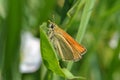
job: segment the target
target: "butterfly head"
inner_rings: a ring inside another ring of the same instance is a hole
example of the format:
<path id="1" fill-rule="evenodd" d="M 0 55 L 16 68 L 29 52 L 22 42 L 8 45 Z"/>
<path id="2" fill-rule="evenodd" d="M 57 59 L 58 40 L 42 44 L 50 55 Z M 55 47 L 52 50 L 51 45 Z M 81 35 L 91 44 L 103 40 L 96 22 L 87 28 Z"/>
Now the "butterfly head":
<path id="1" fill-rule="evenodd" d="M 52 22 L 49 20 L 48 19 L 49 24 L 48 27 L 52 29 L 54 29 L 56 25 Z"/>

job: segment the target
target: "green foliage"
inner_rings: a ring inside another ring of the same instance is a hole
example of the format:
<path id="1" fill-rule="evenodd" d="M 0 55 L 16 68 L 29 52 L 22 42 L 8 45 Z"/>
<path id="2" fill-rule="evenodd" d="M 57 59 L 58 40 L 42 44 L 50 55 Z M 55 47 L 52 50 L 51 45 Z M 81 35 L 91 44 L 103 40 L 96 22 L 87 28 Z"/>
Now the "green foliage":
<path id="1" fill-rule="evenodd" d="M 83 77 L 87 80 L 120 80 L 120 35 L 120 0 L 22 0 L 18 1 L 14 0 L 0 0 L 0 80 L 62 80 L 71 79 L 75 78 L 75 80 L 80 80 L 84 79 L 81 77 Z M 77 62 L 69 62 L 59 61 L 54 50 L 46 34 L 47 30 L 46 25 L 45 21 L 46 23 L 49 18 L 50 20 L 53 14 L 55 18 L 54 22 L 60 26 L 62 28 L 80 43 L 86 47 L 87 49 L 87 53 L 83 56 L 81 60 Z M 19 72 L 20 54 L 19 50 L 20 46 L 20 32 L 22 32 L 23 31 L 30 31 L 34 36 L 39 38 L 40 35 L 40 37 L 42 57 L 43 62 L 40 66 L 40 69 L 33 73 L 29 73 L 25 74 Z"/>

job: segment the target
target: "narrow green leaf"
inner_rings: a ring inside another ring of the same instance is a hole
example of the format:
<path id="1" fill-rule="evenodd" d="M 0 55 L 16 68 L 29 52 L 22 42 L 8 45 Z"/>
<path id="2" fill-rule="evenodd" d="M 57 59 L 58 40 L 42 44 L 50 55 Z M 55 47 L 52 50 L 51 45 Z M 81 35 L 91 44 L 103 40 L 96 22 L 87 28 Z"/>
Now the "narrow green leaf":
<path id="1" fill-rule="evenodd" d="M 79 27 L 78 32 L 76 38 L 77 41 L 80 42 L 82 41 L 80 40 L 82 40 L 86 30 L 88 22 L 90 18 L 91 14 L 95 1 L 96 0 L 86 0 L 86 1 L 83 13 L 80 23 L 81 23 Z"/>
<path id="2" fill-rule="evenodd" d="M 85 5 L 82 17 L 81 19 L 79 28 L 76 36 L 76 40 L 79 42 L 81 42 L 81 40 L 82 40 L 86 30 L 88 22 L 90 18 L 93 6 L 94 6 L 95 0 L 90 0 L 92 1 L 89 0 L 85 0 L 87 1 L 82 1 L 82 5 L 81 2 L 78 6 L 78 12 L 79 10 L 84 3 L 85 3 Z M 67 67 L 70 71 L 71 70 L 73 63 L 74 62 L 69 62 Z M 78 15 L 77 13 L 76 15 Z"/>
<path id="3" fill-rule="evenodd" d="M 21 80 L 21 73 L 19 71 L 19 57 L 20 57 L 19 53 L 20 37 L 20 33 L 22 26 L 22 11 L 23 13 L 22 8 L 22 6 L 23 0 L 15 1 L 17 0 L 8 0 L 7 3 L 8 3 L 6 7 L 7 7 L 7 15 L 5 21 L 4 19 L 5 23 L 5 26 L 1 26 L 4 27 L 3 30 L 6 33 L 3 35 L 4 43 L 2 44 L 4 49 L 3 50 L 2 57 L 3 55 L 2 67 L 1 76 L 2 80 Z"/>

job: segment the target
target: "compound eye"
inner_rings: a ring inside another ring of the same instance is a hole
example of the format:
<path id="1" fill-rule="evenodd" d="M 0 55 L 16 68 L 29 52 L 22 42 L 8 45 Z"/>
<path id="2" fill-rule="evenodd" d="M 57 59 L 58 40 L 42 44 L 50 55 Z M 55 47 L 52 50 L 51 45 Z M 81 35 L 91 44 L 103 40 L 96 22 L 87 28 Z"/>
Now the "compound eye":
<path id="1" fill-rule="evenodd" d="M 54 27 L 54 25 L 53 24 L 49 24 L 49 27 L 53 29 Z"/>

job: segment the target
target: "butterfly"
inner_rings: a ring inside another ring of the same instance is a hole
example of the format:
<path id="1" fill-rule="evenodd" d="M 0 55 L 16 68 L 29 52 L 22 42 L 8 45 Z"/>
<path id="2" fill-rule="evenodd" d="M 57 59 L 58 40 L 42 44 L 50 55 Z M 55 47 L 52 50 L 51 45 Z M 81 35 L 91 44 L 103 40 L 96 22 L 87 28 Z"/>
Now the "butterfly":
<path id="1" fill-rule="evenodd" d="M 86 52 L 86 48 L 84 47 L 73 39 L 71 36 L 60 28 L 59 29 L 58 25 L 53 22 L 52 23 L 49 19 L 48 22 L 49 22 L 48 31 L 48 36 L 50 40 L 54 46 L 55 49 L 60 56 L 61 56 L 62 60 L 67 61 L 77 61 L 82 58 L 82 55 Z"/>

